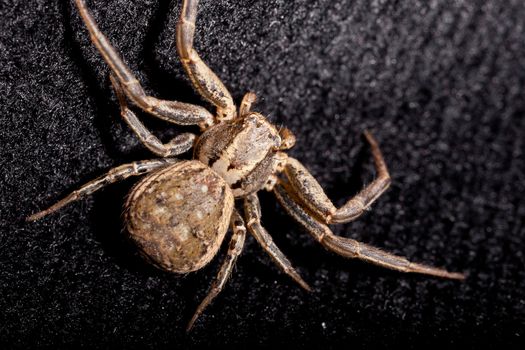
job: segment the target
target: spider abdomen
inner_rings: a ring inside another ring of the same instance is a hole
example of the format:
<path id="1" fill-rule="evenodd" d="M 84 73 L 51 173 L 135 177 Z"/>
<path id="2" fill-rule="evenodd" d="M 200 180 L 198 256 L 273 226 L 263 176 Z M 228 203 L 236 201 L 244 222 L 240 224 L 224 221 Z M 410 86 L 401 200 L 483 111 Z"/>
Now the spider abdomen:
<path id="1" fill-rule="evenodd" d="M 134 186 L 126 203 L 126 222 L 128 231 L 132 239 L 136 242 L 148 259 L 163 269 L 179 273 L 186 273 L 197 270 L 207 264 L 216 254 L 227 231 L 234 204 L 233 194 L 226 182 L 215 172 L 198 161 L 182 161 L 147 176 Z"/>

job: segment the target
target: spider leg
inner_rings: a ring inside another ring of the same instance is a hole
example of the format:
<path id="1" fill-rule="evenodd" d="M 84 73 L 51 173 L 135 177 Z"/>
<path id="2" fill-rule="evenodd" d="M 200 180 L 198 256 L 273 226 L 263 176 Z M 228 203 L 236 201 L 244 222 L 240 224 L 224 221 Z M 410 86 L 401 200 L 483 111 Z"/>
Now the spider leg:
<path id="1" fill-rule="evenodd" d="M 244 204 L 245 214 L 247 218 L 247 226 L 249 231 L 263 248 L 280 268 L 293 279 L 303 288 L 308 291 L 312 291 L 309 285 L 304 281 L 296 270 L 292 266 L 290 262 L 277 246 L 275 244 L 272 238 L 261 224 L 260 222 L 261 216 L 261 210 L 259 201 L 256 194 L 252 194 L 245 198 Z"/>
<path id="2" fill-rule="evenodd" d="M 120 105 L 121 115 L 126 122 L 134 132 L 142 143 L 151 151 L 157 155 L 163 157 L 172 157 L 188 151 L 193 145 L 196 137 L 197 136 L 191 133 L 184 133 L 179 135 L 166 144 L 163 144 L 157 137 L 152 134 L 129 108 L 127 104 L 125 96 L 122 87 L 113 74 L 110 74 L 110 79 Z"/>
<path id="3" fill-rule="evenodd" d="M 90 34 L 92 41 L 99 51 L 104 59 L 118 79 L 126 94 L 130 100 L 145 111 L 159 118 L 175 124 L 188 125 L 199 125 L 204 128 L 213 124 L 213 118 L 212 114 L 202 107 L 190 104 L 174 101 L 161 100 L 151 96 L 146 95 L 139 82 L 131 71 L 123 61 L 115 49 L 98 27 L 90 12 L 87 8 L 84 0 L 75 0 L 76 5 L 83 20 Z"/>
<path id="4" fill-rule="evenodd" d="M 345 223 L 354 220 L 363 214 L 366 209 L 388 188 L 391 182 L 389 174 L 384 160 L 382 154 L 376 141 L 367 130 L 364 134 L 370 146 L 378 176 L 360 192 L 340 208 L 336 208 L 332 202 L 324 192 L 320 185 L 301 163 L 295 159 L 289 157 L 285 168 L 285 173 L 294 194 L 313 214 L 327 224 Z"/>
<path id="5" fill-rule="evenodd" d="M 286 150 L 291 148 L 295 145 L 296 141 L 296 137 L 295 136 L 288 128 L 284 127 L 279 130 L 279 133 L 282 141 L 281 145 L 279 149 L 282 150 Z"/>
<path id="6" fill-rule="evenodd" d="M 233 232 L 229 245 L 227 255 L 216 278 L 213 283 L 207 295 L 200 304 L 189 322 L 185 331 L 190 331 L 198 317 L 200 316 L 205 309 L 222 290 L 231 274 L 236 260 L 243 248 L 246 234 L 246 227 L 242 218 L 238 212 L 234 210 L 231 220 L 231 225 Z"/>
<path id="7" fill-rule="evenodd" d="M 195 25 L 197 14 L 198 0 L 184 0 L 179 21 L 177 27 L 177 47 L 180 58 L 185 69 L 194 87 L 199 94 L 217 108 L 217 112 L 219 120 L 226 120 L 233 119 L 236 115 L 236 108 L 230 93 L 218 77 L 201 59 L 193 46 L 195 30 Z"/>
<path id="8" fill-rule="evenodd" d="M 322 244 L 327 249 L 347 258 L 355 258 L 387 268 L 398 271 L 416 273 L 440 277 L 460 280 L 466 277 L 460 273 L 449 272 L 445 270 L 424 265 L 410 262 L 404 257 L 397 256 L 374 247 L 349 238 L 342 237 L 334 235 L 328 227 L 309 214 L 306 209 L 296 202 L 287 185 L 279 184 L 274 187 L 274 192 L 278 200 L 281 204 L 292 217 L 306 229 L 308 233 Z"/>
<path id="9" fill-rule="evenodd" d="M 119 166 L 110 170 L 104 175 L 97 178 L 87 183 L 47 209 L 34 214 L 26 218 L 27 221 L 34 221 L 57 211 L 69 203 L 79 200 L 110 184 L 120 181 L 132 176 L 141 175 L 177 162 L 180 160 L 172 158 L 164 158 L 162 159 L 158 159 L 142 161 L 139 161 Z"/>
<path id="10" fill-rule="evenodd" d="M 244 95 L 244 96 L 241 102 L 241 104 L 239 108 L 239 114 L 240 116 L 244 116 L 250 112 L 252 105 L 256 102 L 257 98 L 256 94 L 253 92 L 249 92 Z"/>

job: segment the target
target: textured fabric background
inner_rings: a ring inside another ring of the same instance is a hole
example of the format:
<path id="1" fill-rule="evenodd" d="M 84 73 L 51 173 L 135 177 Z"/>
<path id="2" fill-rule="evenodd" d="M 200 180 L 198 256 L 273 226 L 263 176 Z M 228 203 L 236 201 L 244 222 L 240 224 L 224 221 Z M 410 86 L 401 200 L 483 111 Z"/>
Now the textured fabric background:
<path id="1" fill-rule="evenodd" d="M 32 345 L 102 347 L 119 344 L 129 347 L 178 348 L 190 346 L 287 344 L 297 346 L 312 344 L 329 348 L 402 345 L 412 349 L 424 344 L 467 345 L 519 345 L 525 335 L 525 178 L 524 174 L 525 102 L 525 3 L 521 1 L 441 1 L 289 0 L 202 1 L 197 24 L 196 48 L 229 88 L 237 102 L 251 89 L 261 97 L 255 108 L 276 124 L 288 126 L 298 137 L 297 146 L 290 152 L 310 169 L 338 205 L 374 178 L 371 159 L 360 133 L 369 128 L 379 141 L 394 180 L 391 188 L 360 221 L 334 228 L 336 233 L 376 245 L 414 260 L 470 274 L 464 283 L 399 273 L 342 258 L 324 250 L 279 209 L 271 194 L 261 194 L 265 226 L 314 290 L 312 294 L 304 292 L 279 270 L 250 236 L 229 283 L 188 336 L 183 329 L 214 278 L 222 254 L 203 270 L 183 277 L 162 272 L 145 264 L 124 237 L 120 215 L 124 197 L 136 179 L 117 184 L 36 223 L 24 223 L 24 217 L 47 206 L 85 182 L 122 163 L 152 157 L 121 120 L 107 77 L 109 69 L 97 53 L 71 1 L 34 0 L 30 1 L 2 0 L 0 4 L 0 158 L 2 174 L 0 189 L 0 343 L 21 348 Z M 203 104 L 183 75 L 173 39 L 181 1 L 153 0 L 87 1 L 99 24 L 151 94 L 159 97 Z M 183 129 L 141 115 L 142 119 L 165 141 Z"/>

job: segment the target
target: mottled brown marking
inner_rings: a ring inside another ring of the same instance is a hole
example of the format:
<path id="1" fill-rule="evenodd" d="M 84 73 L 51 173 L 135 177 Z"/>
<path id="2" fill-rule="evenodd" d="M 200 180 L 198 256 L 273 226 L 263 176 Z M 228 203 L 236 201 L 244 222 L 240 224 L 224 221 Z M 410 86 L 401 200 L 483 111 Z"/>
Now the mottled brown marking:
<path id="1" fill-rule="evenodd" d="M 163 269 L 180 273 L 185 273 L 197 270 L 208 263 L 216 254 L 227 230 L 233 207 L 233 196 L 231 190 L 220 176 L 198 161 L 183 161 L 144 178 L 133 189 L 126 203 L 126 217 L 127 227 L 131 237 L 154 263 Z"/>

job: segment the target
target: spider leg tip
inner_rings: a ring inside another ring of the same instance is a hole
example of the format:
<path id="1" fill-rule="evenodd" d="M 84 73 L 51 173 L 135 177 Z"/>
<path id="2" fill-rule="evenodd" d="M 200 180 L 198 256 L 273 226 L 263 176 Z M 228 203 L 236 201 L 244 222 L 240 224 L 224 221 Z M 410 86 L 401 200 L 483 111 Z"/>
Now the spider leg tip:
<path id="1" fill-rule="evenodd" d="M 302 281 L 300 284 L 302 288 L 308 292 L 313 292 L 313 291 L 312 287 L 308 284 L 306 282 Z"/>
<path id="2" fill-rule="evenodd" d="M 430 274 L 435 276 L 452 280 L 456 280 L 461 281 L 465 280 L 467 277 L 467 273 L 451 272 L 444 270 L 441 271 L 438 271 L 438 273 L 430 273 Z"/>
<path id="3" fill-rule="evenodd" d="M 185 333 L 190 333 L 192 330 L 194 325 L 197 318 L 197 317 L 195 314 L 188 323 L 185 330 L 187 332 Z"/>
<path id="4" fill-rule="evenodd" d="M 46 215 L 45 212 L 38 212 L 36 213 L 26 217 L 25 220 L 27 222 L 33 222 L 40 219 L 41 218 Z"/>
<path id="5" fill-rule="evenodd" d="M 451 279 L 457 280 L 461 280 L 461 281 L 466 279 L 468 274 L 464 273 L 449 272 L 447 277 Z"/>

